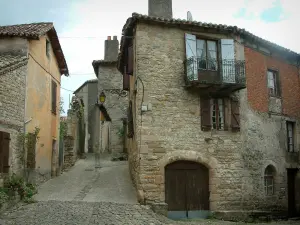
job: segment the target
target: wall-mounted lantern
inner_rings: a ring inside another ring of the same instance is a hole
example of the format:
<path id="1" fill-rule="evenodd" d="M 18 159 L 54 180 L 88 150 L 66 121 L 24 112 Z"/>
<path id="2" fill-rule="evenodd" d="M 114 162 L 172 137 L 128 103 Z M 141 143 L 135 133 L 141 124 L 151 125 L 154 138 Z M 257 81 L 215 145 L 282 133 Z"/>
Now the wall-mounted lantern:
<path id="1" fill-rule="evenodd" d="M 100 95 L 99 96 L 99 100 L 100 104 L 103 104 L 105 102 L 106 96 L 103 91 L 102 91 Z"/>

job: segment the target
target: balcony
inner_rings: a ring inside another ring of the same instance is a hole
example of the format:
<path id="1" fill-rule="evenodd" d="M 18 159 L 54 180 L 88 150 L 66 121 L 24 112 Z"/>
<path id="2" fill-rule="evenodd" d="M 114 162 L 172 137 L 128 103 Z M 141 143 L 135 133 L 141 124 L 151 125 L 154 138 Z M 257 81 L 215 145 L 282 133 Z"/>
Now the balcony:
<path id="1" fill-rule="evenodd" d="M 209 60 L 197 57 L 191 57 L 185 61 L 185 74 L 186 88 L 191 89 L 195 89 L 203 94 L 208 94 L 212 96 L 222 96 L 231 94 L 231 93 L 241 89 L 246 88 L 245 69 L 245 60 Z"/>

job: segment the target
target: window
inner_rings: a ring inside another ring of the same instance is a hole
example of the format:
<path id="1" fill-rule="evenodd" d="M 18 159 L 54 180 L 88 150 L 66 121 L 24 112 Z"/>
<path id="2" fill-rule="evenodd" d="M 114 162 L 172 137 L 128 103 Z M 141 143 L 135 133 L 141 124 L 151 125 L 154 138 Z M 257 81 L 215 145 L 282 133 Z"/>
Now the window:
<path id="1" fill-rule="evenodd" d="M 46 39 L 46 54 L 49 59 L 50 56 L 50 41 Z"/>
<path id="2" fill-rule="evenodd" d="M 290 152 L 294 152 L 295 135 L 294 132 L 295 127 L 295 123 L 290 121 L 288 121 L 286 122 L 287 132 L 287 143 L 288 151 Z"/>
<path id="3" fill-rule="evenodd" d="M 272 96 L 280 96 L 279 85 L 279 80 L 278 73 L 276 71 L 268 70 L 267 74 L 268 80 L 268 85 L 269 95 Z"/>
<path id="4" fill-rule="evenodd" d="M 224 130 L 224 106 L 223 99 L 212 99 L 211 102 L 211 115 L 212 125 L 213 129 L 220 130 Z"/>
<path id="5" fill-rule="evenodd" d="M 51 92 L 52 102 L 52 110 L 51 110 L 53 114 L 56 114 L 57 112 L 57 85 L 55 81 L 53 79 L 52 81 L 51 90 L 52 94 Z"/>
<path id="6" fill-rule="evenodd" d="M 274 177 L 275 171 L 273 167 L 274 166 L 269 165 L 265 170 L 264 177 L 264 184 L 265 194 L 268 195 L 273 195 L 274 193 Z"/>
<path id="7" fill-rule="evenodd" d="M 233 98 L 229 99 L 227 98 L 223 99 L 217 98 L 212 99 L 204 97 L 200 97 L 201 120 L 201 131 L 210 131 L 211 129 L 220 130 L 228 130 L 228 127 L 231 126 L 231 131 L 240 131 L 240 126 L 239 101 Z M 228 111 L 230 107 L 231 111 Z"/>
<path id="8" fill-rule="evenodd" d="M 197 39 L 196 45 L 197 51 L 198 65 L 198 69 L 209 70 L 217 70 L 217 42 L 208 40 Z"/>

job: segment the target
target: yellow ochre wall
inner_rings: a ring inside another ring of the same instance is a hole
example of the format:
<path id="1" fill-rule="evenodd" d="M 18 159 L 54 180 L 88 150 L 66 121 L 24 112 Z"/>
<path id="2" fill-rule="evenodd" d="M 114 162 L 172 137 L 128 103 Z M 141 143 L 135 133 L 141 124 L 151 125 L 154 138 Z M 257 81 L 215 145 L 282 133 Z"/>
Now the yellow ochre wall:
<path id="1" fill-rule="evenodd" d="M 59 117 L 60 87 L 61 77 L 56 59 L 52 47 L 50 53 L 49 59 L 46 54 L 46 35 L 37 40 L 29 40 L 29 59 L 28 68 L 27 85 L 26 108 L 26 121 L 32 120 L 26 124 L 26 132 L 33 132 L 36 126 L 40 128 L 39 139 L 36 148 L 36 170 L 50 179 L 51 171 L 55 172 L 57 163 L 59 140 Z M 57 89 L 57 106 L 56 115 L 53 114 L 51 110 L 51 97 L 51 81 L 56 79 Z M 56 150 L 53 159 L 52 156 L 52 139 L 56 140 Z"/>

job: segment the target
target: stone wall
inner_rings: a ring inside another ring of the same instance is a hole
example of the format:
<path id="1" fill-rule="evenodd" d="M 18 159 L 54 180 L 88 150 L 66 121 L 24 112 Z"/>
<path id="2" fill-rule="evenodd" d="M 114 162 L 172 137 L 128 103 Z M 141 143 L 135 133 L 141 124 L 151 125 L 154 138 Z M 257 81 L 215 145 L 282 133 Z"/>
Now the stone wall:
<path id="1" fill-rule="evenodd" d="M 100 95 L 101 92 L 104 91 L 106 98 L 104 105 L 106 108 L 109 115 L 111 119 L 110 132 L 110 144 L 111 144 L 110 148 L 112 153 L 119 152 L 123 152 L 123 142 L 122 137 L 119 137 L 118 133 L 119 129 L 123 127 L 122 117 L 124 119 L 127 115 L 127 104 L 128 100 L 126 94 L 121 92 L 122 90 L 122 83 L 123 79 L 120 73 L 117 69 L 115 64 L 111 65 L 100 65 L 98 71 L 98 94 Z"/>
<path id="2" fill-rule="evenodd" d="M 25 95 L 27 65 L 26 65 L 7 73 L 0 75 L 0 81 L 1 85 L 0 92 L 0 131 L 10 133 L 10 160 L 10 172 L 16 172 L 20 171 L 21 167 L 19 157 L 20 159 L 21 150 L 19 145 L 18 138 L 24 131 Z"/>
<path id="3" fill-rule="evenodd" d="M 131 88 L 130 98 L 134 99 L 136 128 L 135 137 L 127 144 L 132 146 L 129 160 L 132 162 L 140 159 L 140 163 L 131 163 L 136 166 L 131 171 L 138 169 L 138 173 L 131 172 L 138 182 L 137 187 L 144 192 L 144 196 L 147 202 L 165 202 L 164 175 L 164 167 L 171 162 L 178 160 L 189 160 L 201 163 L 209 168 L 210 209 L 217 211 L 231 210 L 272 209 L 287 209 L 287 195 L 286 166 L 290 165 L 286 160 L 286 135 L 285 120 L 290 117 L 277 116 L 254 111 L 248 101 L 247 89 L 235 93 L 240 102 L 241 132 L 223 131 L 213 131 L 205 132 L 201 131 L 200 96 L 196 93 L 187 91 L 184 87 L 184 64 L 185 52 L 184 31 L 174 28 L 166 28 L 150 25 L 139 24 L 136 29 L 135 54 L 135 76 L 139 76 L 142 80 L 144 85 L 144 97 L 141 84 L 139 81 L 136 97 Z M 265 167 L 272 164 L 276 170 L 275 185 L 275 194 L 270 197 L 265 196 L 263 179 Z M 142 98 L 144 98 L 144 105 L 151 105 L 151 109 L 139 116 Z M 247 71 L 247 77 L 257 76 L 255 73 Z M 139 156 L 137 158 L 133 152 L 138 152 Z"/>
<path id="4" fill-rule="evenodd" d="M 75 163 L 77 159 L 77 150 L 79 142 L 78 137 L 78 133 L 77 129 L 79 129 L 78 126 L 78 120 L 76 114 L 70 110 L 68 110 L 67 125 L 67 134 L 65 138 L 64 136 L 64 158 L 63 169 L 65 170 L 71 168 Z"/>

